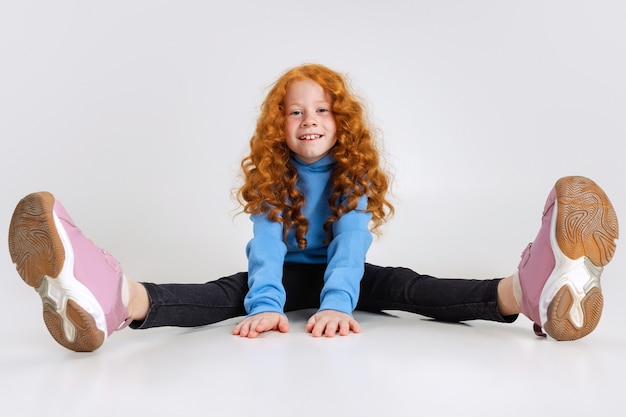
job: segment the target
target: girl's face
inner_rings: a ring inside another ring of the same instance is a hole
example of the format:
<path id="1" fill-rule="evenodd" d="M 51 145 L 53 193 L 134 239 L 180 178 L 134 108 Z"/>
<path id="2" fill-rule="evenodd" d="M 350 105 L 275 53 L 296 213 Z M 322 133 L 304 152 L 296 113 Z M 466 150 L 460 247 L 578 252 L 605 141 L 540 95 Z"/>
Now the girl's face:
<path id="1" fill-rule="evenodd" d="M 285 113 L 285 125 L 286 143 L 288 147 L 299 159 L 307 164 L 312 164 L 327 155 L 336 142 L 336 124 L 334 116 L 331 110 L 332 100 L 329 94 L 318 84 L 310 79 L 290 83 L 283 101 L 283 106 Z"/>

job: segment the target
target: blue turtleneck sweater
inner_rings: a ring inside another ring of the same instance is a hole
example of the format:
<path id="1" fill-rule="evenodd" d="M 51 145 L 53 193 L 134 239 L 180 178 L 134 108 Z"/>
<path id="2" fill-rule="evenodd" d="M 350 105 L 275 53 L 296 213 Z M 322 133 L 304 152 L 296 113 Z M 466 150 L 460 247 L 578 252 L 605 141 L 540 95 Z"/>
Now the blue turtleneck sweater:
<path id="1" fill-rule="evenodd" d="M 333 226 L 333 239 L 328 243 L 323 242 L 329 238 L 323 227 L 331 212 L 328 202 L 331 191 L 331 174 L 335 164 L 334 158 L 329 155 L 312 164 L 306 164 L 292 156 L 291 162 L 298 171 L 297 189 L 306 196 L 302 214 L 309 220 L 309 228 L 306 235 L 307 247 L 301 251 L 298 247 L 292 230 L 284 240 L 282 223 L 273 222 L 262 214 L 250 216 L 253 223 L 253 237 L 249 242 L 246 249 L 248 258 L 249 290 L 244 303 L 246 310 L 250 315 L 266 312 L 283 312 L 286 297 L 282 282 L 283 263 L 296 263 L 327 264 L 324 280 L 324 286 L 320 295 L 320 310 L 334 310 L 350 314 L 355 309 L 359 295 L 360 281 L 363 275 L 366 253 L 372 241 L 369 225 L 371 214 L 364 211 L 367 207 L 367 196 L 363 196 L 359 201 L 357 209 L 344 214 Z"/>

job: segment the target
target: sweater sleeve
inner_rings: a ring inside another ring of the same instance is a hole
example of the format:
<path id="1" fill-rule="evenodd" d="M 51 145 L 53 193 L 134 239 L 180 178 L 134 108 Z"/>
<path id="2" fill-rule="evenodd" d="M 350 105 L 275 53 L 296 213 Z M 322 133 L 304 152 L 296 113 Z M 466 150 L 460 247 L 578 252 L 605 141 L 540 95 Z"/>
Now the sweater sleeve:
<path id="1" fill-rule="evenodd" d="M 367 204 L 367 196 L 362 196 L 356 209 L 344 214 L 333 226 L 333 239 L 328 248 L 328 263 L 324 278 L 324 286 L 321 293 L 321 301 L 320 310 L 334 310 L 351 314 L 356 307 L 358 301 L 360 289 L 360 283 L 363 276 L 366 254 L 372 242 L 372 236 L 368 226 L 371 219 L 371 213 L 366 212 Z"/>
<path id="2" fill-rule="evenodd" d="M 282 224 L 269 220 L 265 215 L 254 215 L 250 217 L 253 222 L 253 236 L 246 248 L 248 260 L 248 278 L 249 290 L 244 300 L 244 306 L 249 315 L 265 312 L 274 312 L 283 313 L 286 296 L 282 281 L 284 259 L 287 251 L 286 246 L 282 239 Z"/>

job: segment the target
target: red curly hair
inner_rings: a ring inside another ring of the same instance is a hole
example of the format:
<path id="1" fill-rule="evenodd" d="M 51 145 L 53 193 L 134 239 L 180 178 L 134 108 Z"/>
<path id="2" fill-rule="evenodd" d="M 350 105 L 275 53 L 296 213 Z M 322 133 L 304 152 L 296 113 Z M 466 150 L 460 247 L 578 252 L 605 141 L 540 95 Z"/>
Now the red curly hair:
<path id="1" fill-rule="evenodd" d="M 305 237 L 308 229 L 308 222 L 301 212 L 306 197 L 296 188 L 297 170 L 290 162 L 290 151 L 286 143 L 284 127 L 285 117 L 282 101 L 291 83 L 308 79 L 314 81 L 330 94 L 332 101 L 332 113 L 335 117 L 337 142 L 329 153 L 337 160 L 332 175 L 332 191 L 329 200 L 331 214 L 323 227 L 332 240 L 332 226 L 343 214 L 356 208 L 359 197 L 367 194 L 368 204 L 366 211 L 372 213 L 371 230 L 375 233 L 394 211 L 394 207 L 386 198 L 390 183 L 387 173 L 382 169 L 379 150 L 362 105 L 349 90 L 345 78 L 340 74 L 324 66 L 316 64 L 307 64 L 290 69 L 275 82 L 262 105 L 254 134 L 250 140 L 250 153 L 240 162 L 245 181 L 236 194 L 244 213 L 255 214 L 265 213 L 273 221 L 282 222 L 285 235 L 293 228 L 299 248 L 304 249 L 307 244 Z"/>

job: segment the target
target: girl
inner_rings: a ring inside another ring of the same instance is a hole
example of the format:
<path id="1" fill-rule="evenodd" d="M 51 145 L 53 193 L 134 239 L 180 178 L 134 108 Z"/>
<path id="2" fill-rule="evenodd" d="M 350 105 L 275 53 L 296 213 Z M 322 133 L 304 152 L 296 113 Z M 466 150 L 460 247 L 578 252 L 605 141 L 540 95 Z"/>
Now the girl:
<path id="1" fill-rule="evenodd" d="M 274 85 L 264 101 L 254 134 L 250 142 L 250 153 L 241 163 L 245 181 L 237 194 L 244 210 L 253 220 L 253 237 L 247 245 L 248 271 L 202 284 L 165 284 L 141 283 L 125 278 L 115 258 L 95 246 L 78 229 L 59 201 L 47 192 L 30 194 L 19 202 L 11 219 L 8 247 L 19 274 L 42 297 L 45 323 L 56 342 L 75 351 L 97 350 L 110 334 L 125 327 L 146 328 L 161 326 L 201 326 L 234 317 L 245 316 L 232 333 L 249 339 L 271 330 L 287 332 L 289 327 L 285 312 L 305 308 L 318 308 L 305 327 L 315 337 L 362 331 L 352 314 L 355 309 L 370 311 L 403 310 L 445 321 L 480 319 L 512 323 L 520 312 L 532 320 L 537 334 L 560 340 L 574 340 L 589 334 L 598 324 L 603 303 L 599 275 L 614 253 L 619 228 L 615 212 L 605 193 L 591 180 L 581 177 L 560 178 L 548 196 L 538 236 L 524 251 L 517 272 L 506 278 L 485 280 L 439 279 L 404 268 L 379 267 L 364 262 L 373 235 L 394 210 L 387 198 L 389 179 L 381 167 L 376 143 L 361 106 L 338 73 L 320 65 L 305 65 L 288 70 Z"/>

